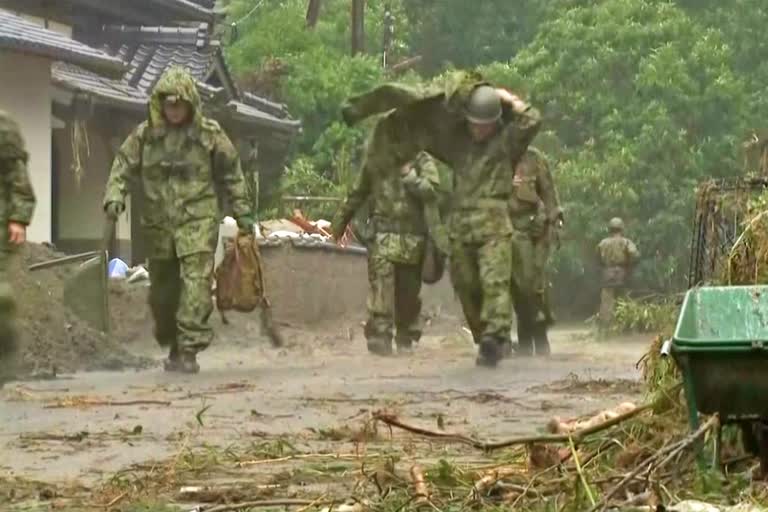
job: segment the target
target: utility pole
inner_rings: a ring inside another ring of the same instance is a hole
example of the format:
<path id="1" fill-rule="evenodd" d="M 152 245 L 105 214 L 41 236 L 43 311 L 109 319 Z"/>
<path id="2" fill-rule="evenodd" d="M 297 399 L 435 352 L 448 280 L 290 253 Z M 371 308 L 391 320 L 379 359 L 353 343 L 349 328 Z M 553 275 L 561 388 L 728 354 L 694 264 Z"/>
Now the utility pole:
<path id="1" fill-rule="evenodd" d="M 321 7 L 321 0 L 309 0 L 306 16 L 306 27 L 311 30 L 315 27 L 319 18 L 320 11 Z"/>
<path id="2" fill-rule="evenodd" d="M 392 14 L 390 4 L 386 4 L 384 12 L 383 29 L 382 54 L 382 68 L 386 69 L 388 66 L 389 55 L 394 37 L 394 17 Z"/>
<path id="3" fill-rule="evenodd" d="M 352 2 L 351 10 L 352 34 L 352 55 L 354 56 L 365 51 L 365 31 L 364 27 L 365 5 L 365 0 L 351 0 Z"/>

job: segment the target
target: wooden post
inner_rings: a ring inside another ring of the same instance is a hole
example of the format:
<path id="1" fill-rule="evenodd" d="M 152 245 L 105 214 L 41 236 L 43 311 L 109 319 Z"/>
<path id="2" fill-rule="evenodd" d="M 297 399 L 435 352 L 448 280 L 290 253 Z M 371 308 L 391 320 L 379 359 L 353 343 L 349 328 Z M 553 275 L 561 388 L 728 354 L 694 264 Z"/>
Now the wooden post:
<path id="1" fill-rule="evenodd" d="M 352 55 L 354 56 L 365 51 L 365 35 L 364 26 L 365 4 L 365 0 L 352 0 L 351 20 L 352 22 Z"/>
<path id="2" fill-rule="evenodd" d="M 306 16 L 306 27 L 311 30 L 315 27 L 319 18 L 320 11 L 321 7 L 321 0 L 309 0 Z"/>
<path id="3" fill-rule="evenodd" d="M 394 37 L 394 18 L 391 12 L 391 6 L 386 3 L 385 8 L 383 24 L 382 57 L 382 68 L 387 68 L 389 64 L 389 54 Z"/>

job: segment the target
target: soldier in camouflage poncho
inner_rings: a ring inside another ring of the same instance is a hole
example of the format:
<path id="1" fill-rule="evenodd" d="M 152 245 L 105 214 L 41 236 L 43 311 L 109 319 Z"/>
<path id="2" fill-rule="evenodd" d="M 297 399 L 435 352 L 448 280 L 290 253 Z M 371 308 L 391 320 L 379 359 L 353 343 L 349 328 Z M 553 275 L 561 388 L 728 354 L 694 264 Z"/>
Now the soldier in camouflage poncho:
<path id="1" fill-rule="evenodd" d="M 145 199 L 141 216 L 148 247 L 151 282 L 150 305 L 155 324 L 155 337 L 160 344 L 171 349 L 165 365 L 166 371 L 198 372 L 196 354 L 209 346 L 214 335 L 207 321 L 213 309 L 211 292 L 214 255 L 221 216 L 217 194 L 223 194 L 222 202 L 228 205 L 242 230 L 253 232 L 254 220 L 237 151 L 217 122 L 203 116 L 201 102 L 194 79 L 183 68 L 173 67 L 163 75 L 154 89 L 149 106 L 149 119 L 137 127 L 124 143 L 115 158 L 105 193 L 104 206 L 108 216 L 115 218 L 124 210 L 130 179 L 137 179 L 142 186 Z"/>
<path id="2" fill-rule="evenodd" d="M 514 228 L 513 247 L 515 264 L 513 270 L 513 302 L 517 320 L 518 355 L 533 355 L 534 345 L 537 356 L 551 353 L 546 329 L 554 322 L 547 298 L 547 262 L 550 254 L 552 233 L 564 219 L 553 177 L 545 156 L 537 149 L 530 147 L 516 167 L 510 204 L 510 211 Z"/>
<path id="3" fill-rule="evenodd" d="M 439 178 L 437 168 L 429 156 L 423 153 L 418 155 L 414 161 L 405 160 L 393 149 L 387 128 L 387 120 L 385 116 L 375 127 L 367 147 L 364 163 L 354 187 L 348 194 L 333 224 L 334 237 L 338 240 L 357 211 L 368 201 L 373 236 L 368 248 L 368 274 L 369 278 L 368 315 L 365 331 L 369 352 L 380 355 L 391 355 L 393 334 L 399 352 L 409 351 L 421 336 L 420 314 L 421 306 L 422 263 L 429 227 L 424 210 L 435 208 Z"/>
<path id="4" fill-rule="evenodd" d="M 602 280 L 601 301 L 599 315 L 599 322 L 602 329 L 608 328 L 612 322 L 616 298 L 622 294 L 626 288 L 628 279 L 632 269 L 639 259 L 640 254 L 634 242 L 623 236 L 624 224 L 620 218 L 613 218 L 609 223 L 610 236 L 602 240 L 597 247 L 599 263 L 602 270 Z"/>
<path id="5" fill-rule="evenodd" d="M 12 358 L 17 348 L 16 332 L 14 324 L 15 305 L 12 288 L 7 274 L 9 261 L 15 249 L 26 241 L 26 228 L 31 221 L 36 202 L 27 171 L 27 155 L 24 142 L 17 124 L 5 113 L 0 110 L 0 172 L 2 176 L 0 187 L 0 224 L 6 227 L 5 232 L 0 235 L 0 387 L 7 380 L 13 377 L 13 363 Z"/>

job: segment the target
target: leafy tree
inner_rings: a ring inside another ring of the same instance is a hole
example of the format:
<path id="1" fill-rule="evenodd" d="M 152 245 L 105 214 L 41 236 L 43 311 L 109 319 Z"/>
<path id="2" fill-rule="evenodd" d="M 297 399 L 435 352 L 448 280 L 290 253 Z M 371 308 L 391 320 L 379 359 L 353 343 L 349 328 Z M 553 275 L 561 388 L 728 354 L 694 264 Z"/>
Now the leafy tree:
<path id="1" fill-rule="evenodd" d="M 535 39 L 510 62 L 492 64 L 482 69 L 488 76 L 515 89 L 526 91 L 544 112 L 547 126 L 554 132 L 559 161 L 557 173 L 567 212 L 569 242 L 559 258 L 560 283 L 574 280 L 595 281 L 589 263 L 594 260 L 594 246 L 603 235 L 606 221 L 613 216 L 623 216 L 628 223 L 629 235 L 639 241 L 644 257 L 639 276 L 647 285 L 664 289 L 684 278 L 695 184 L 703 177 L 729 175 L 739 168 L 737 157 L 740 136 L 744 133 L 749 96 L 746 84 L 733 67 L 733 53 L 720 31 L 698 22 L 680 8 L 668 2 L 641 0 L 609 0 L 567 9 L 541 24 Z"/>

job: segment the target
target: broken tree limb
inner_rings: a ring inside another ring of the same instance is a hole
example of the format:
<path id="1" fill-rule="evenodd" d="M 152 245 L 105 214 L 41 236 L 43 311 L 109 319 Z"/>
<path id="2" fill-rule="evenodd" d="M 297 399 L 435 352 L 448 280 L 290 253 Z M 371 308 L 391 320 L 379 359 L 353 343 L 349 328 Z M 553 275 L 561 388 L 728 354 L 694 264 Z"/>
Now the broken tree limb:
<path id="1" fill-rule="evenodd" d="M 483 451 L 492 451 L 509 447 L 534 443 L 568 443 L 572 441 L 577 444 L 587 437 L 617 425 L 653 408 L 656 403 L 650 403 L 604 422 L 567 434 L 527 436 L 496 442 L 484 441 L 460 434 L 434 431 L 402 422 L 395 415 L 380 411 L 374 413 L 373 418 L 393 427 L 423 436 L 448 442 L 464 444 Z"/>
<path id="2" fill-rule="evenodd" d="M 416 507 L 420 507 L 429 505 L 430 495 L 426 481 L 424 471 L 424 469 L 421 465 L 417 464 L 410 467 L 410 476 L 413 487 L 413 491 L 414 503 Z"/>
<path id="3" fill-rule="evenodd" d="M 695 432 L 691 434 L 681 441 L 664 447 L 649 457 L 635 469 L 624 477 L 621 481 L 608 491 L 599 502 L 592 507 L 589 512 L 596 512 L 599 510 L 605 510 L 610 499 L 623 489 L 630 481 L 636 479 L 641 474 L 646 475 L 668 463 L 681 451 L 697 442 L 702 437 L 719 422 L 719 417 L 714 415 Z"/>
<path id="4" fill-rule="evenodd" d="M 44 406 L 45 409 L 50 409 L 76 407 L 107 406 L 126 406 L 149 405 L 171 406 L 173 404 L 169 401 L 147 400 L 121 401 L 99 400 L 91 399 L 74 398 L 70 399 L 64 399 Z"/>
<path id="5" fill-rule="evenodd" d="M 311 500 L 293 499 L 278 499 L 274 500 L 269 500 L 253 501 L 213 506 L 214 507 L 201 508 L 201 512 L 231 512 L 245 510 L 252 508 L 282 507 L 293 506 L 301 506 L 329 504 L 332 501 L 320 502 Z"/>

